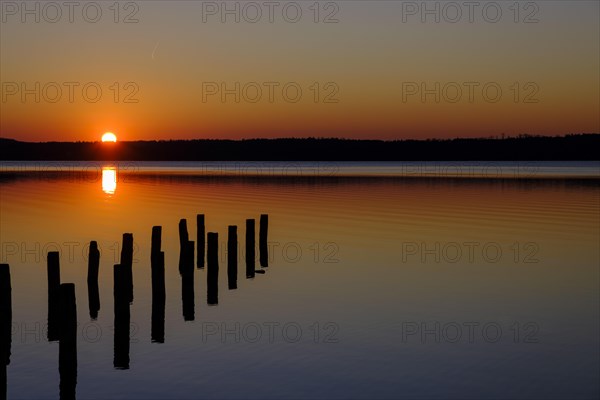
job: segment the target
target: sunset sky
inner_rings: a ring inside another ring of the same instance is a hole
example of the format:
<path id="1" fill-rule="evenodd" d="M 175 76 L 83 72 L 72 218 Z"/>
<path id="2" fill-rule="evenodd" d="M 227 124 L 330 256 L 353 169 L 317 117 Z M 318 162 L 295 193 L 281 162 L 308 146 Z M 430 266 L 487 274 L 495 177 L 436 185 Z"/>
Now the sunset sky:
<path id="1" fill-rule="evenodd" d="M 502 13 L 494 24 L 498 10 L 482 2 L 471 11 L 462 5 L 461 16 L 444 2 L 349 1 L 327 2 L 280 2 L 273 8 L 272 23 L 268 2 L 227 2 L 157 1 L 121 3 L 117 16 L 112 2 L 95 2 L 84 14 L 85 2 L 74 8 L 71 23 L 68 8 L 56 2 L 62 12 L 41 2 L 3 2 L 0 36 L 0 75 L 2 86 L 0 137 L 31 141 L 93 141 L 109 130 L 121 140 L 314 136 L 382 139 L 466 137 L 527 133 L 548 135 L 599 131 L 600 10 L 598 1 L 553 1 L 521 2 L 517 10 L 512 1 L 494 3 Z M 439 6 L 439 23 L 433 14 L 420 15 L 424 8 L 435 10 Z M 98 6 L 103 14 L 93 23 L 97 10 Z M 432 91 L 422 98 L 423 86 Z M 97 88 L 103 95 L 94 103 Z M 223 86 L 231 92 L 221 97 Z M 225 14 L 225 7 L 239 14 Z M 294 24 L 298 9 L 303 13 Z"/>

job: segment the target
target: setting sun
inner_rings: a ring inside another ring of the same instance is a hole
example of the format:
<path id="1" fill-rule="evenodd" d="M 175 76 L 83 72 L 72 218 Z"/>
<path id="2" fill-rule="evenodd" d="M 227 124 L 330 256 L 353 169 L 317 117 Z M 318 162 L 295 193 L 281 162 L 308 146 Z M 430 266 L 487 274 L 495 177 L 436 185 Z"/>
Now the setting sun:
<path id="1" fill-rule="evenodd" d="M 117 140 L 116 135 L 112 133 L 108 132 L 102 136 L 102 142 L 116 142 Z"/>

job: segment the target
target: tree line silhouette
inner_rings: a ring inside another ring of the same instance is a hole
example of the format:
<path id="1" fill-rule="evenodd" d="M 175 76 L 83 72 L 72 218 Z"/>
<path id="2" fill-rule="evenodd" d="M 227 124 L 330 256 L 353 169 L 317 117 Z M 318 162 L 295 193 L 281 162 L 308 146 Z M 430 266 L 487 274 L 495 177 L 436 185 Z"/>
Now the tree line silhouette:
<path id="1" fill-rule="evenodd" d="M 0 160 L 21 161 L 176 161 L 428 161 L 465 161 L 586 160 L 599 160 L 595 149 L 600 148 L 600 134 L 591 134 L 573 134 L 556 137 L 523 135 L 505 138 L 402 140 L 391 141 L 324 138 L 298 138 L 230 140 L 209 139 L 195 140 L 137 141 L 112 143 L 92 142 L 24 142 L 0 137 Z"/>

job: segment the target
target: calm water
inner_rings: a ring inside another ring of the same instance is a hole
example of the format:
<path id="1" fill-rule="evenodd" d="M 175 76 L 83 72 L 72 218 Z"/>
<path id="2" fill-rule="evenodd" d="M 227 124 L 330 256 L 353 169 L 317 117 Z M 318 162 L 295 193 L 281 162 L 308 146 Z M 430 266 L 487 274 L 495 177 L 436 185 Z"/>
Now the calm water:
<path id="1" fill-rule="evenodd" d="M 8 398 L 57 398 L 59 394 L 58 343 L 47 341 L 48 298 L 46 252 L 60 250 L 61 282 L 74 282 L 77 302 L 77 397 L 82 398 L 593 398 L 599 397 L 600 163 L 144 163 L 109 165 L 94 163 L 4 163 L 0 164 L 1 262 L 10 264 L 12 284 L 12 353 L 7 371 Z M 196 241 L 196 214 L 206 215 L 206 231 L 219 233 L 219 305 L 207 306 L 207 269 L 194 270 L 194 321 L 184 321 L 179 263 L 178 221 L 186 217 L 190 240 Z M 119 263 L 123 232 L 134 234 L 134 300 L 131 305 L 129 369 L 114 369 L 113 265 Z M 163 343 L 152 343 L 152 287 L 150 265 L 150 238 L 154 225 L 162 225 L 162 249 L 165 254 L 166 305 Z M 269 213 L 269 268 L 249 280 L 245 273 L 245 220 L 257 219 Z M 97 320 L 89 318 L 87 281 L 87 253 L 90 240 L 97 241 L 101 252 L 99 279 L 100 308 Z M 228 291 L 227 270 L 227 225 L 238 225 L 238 289 Z"/>

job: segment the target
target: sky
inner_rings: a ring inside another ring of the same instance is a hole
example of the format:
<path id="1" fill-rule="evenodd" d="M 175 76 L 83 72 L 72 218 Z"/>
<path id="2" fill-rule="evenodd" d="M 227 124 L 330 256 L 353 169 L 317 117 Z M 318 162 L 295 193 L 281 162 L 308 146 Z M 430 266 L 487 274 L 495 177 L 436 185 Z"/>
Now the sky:
<path id="1" fill-rule="evenodd" d="M 380 139 L 479 137 L 528 134 L 556 135 L 600 131 L 600 10 L 598 1 L 510 1 L 482 2 L 422 1 L 251 1 L 205 2 L 199 1 L 77 2 L 1 1 L 0 74 L 1 83 L 0 136 L 29 141 L 96 141 L 106 132 L 114 132 L 120 140 L 145 140 L 211 138 L 330 137 Z"/>

